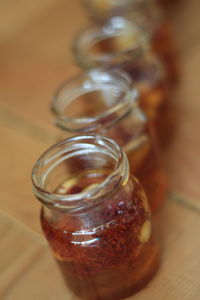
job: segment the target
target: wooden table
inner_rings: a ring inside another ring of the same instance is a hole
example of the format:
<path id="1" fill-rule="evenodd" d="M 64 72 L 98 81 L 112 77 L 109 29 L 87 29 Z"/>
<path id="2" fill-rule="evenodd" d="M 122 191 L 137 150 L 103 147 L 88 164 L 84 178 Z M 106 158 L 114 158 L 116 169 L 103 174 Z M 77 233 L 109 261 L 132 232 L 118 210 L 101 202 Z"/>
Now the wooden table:
<path id="1" fill-rule="evenodd" d="M 11 300 L 36 299 L 40 300 L 51 299 L 76 299 L 66 288 L 41 234 L 39 223 L 39 205 L 32 194 L 30 178 L 31 169 L 35 161 L 41 153 L 56 140 L 58 132 L 52 124 L 53 120 L 49 110 L 49 102 L 53 92 L 59 83 L 75 74 L 78 70 L 72 63 L 69 47 L 73 35 L 80 27 L 86 23 L 86 18 L 78 1 L 54 0 L 17 1 L 11 0 L 0 3 L 0 97 L 1 173 L 0 252 L 0 299 Z M 199 18 L 200 2 L 196 0 L 187 1 L 182 0 L 180 6 L 169 15 L 175 30 L 180 56 L 182 71 L 182 80 L 175 99 L 178 122 L 178 129 L 173 143 L 165 155 L 165 163 L 170 183 L 170 192 L 164 207 L 155 218 L 159 229 L 159 234 L 162 247 L 163 262 L 157 275 L 151 283 L 133 298 L 139 300 L 188 300 L 199 299 L 200 291 L 200 240 L 199 236 L 200 224 L 200 186 L 199 182 L 200 174 L 200 85 L 199 81 L 200 73 L 200 27 Z"/>

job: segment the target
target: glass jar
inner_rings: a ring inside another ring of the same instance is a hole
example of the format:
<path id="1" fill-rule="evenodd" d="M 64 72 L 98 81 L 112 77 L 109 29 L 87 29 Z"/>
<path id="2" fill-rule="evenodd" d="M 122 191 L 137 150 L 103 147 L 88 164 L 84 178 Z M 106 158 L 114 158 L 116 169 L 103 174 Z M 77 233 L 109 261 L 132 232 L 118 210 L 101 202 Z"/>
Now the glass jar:
<path id="1" fill-rule="evenodd" d="M 140 105 L 150 119 L 155 125 L 159 141 L 161 146 L 165 147 L 170 141 L 173 124 L 173 120 L 171 116 L 172 107 L 169 100 L 169 88 L 165 73 L 161 63 L 155 55 L 150 51 L 149 47 L 148 36 L 135 25 L 122 17 L 114 17 L 103 25 L 95 25 L 91 26 L 82 32 L 75 40 L 73 50 L 77 64 L 82 68 L 86 70 L 94 68 L 120 69 L 125 71 L 129 74 L 140 93 Z"/>
<path id="2" fill-rule="evenodd" d="M 158 3 L 165 12 L 172 11 L 172 9 L 174 13 L 174 9 L 177 9 L 181 2 L 181 0 L 157 0 Z"/>
<path id="3" fill-rule="evenodd" d="M 138 178 L 142 184 L 147 194 L 152 211 L 155 211 L 163 202 L 165 198 L 166 188 L 166 179 L 163 173 L 157 146 L 152 127 L 144 114 L 138 106 L 137 97 L 137 91 L 132 87 L 132 83 L 128 76 L 122 72 L 113 71 L 107 72 L 97 70 L 93 70 L 71 80 L 63 85 L 57 92 L 54 97 L 52 103 L 52 109 L 56 117 L 55 124 L 65 131 L 65 136 L 69 137 L 77 134 L 94 133 L 108 136 L 114 139 L 125 150 L 129 160 L 132 174 Z"/>
<path id="4" fill-rule="evenodd" d="M 119 299 L 128 296 L 142 288 L 153 276 L 157 269 L 159 262 L 159 251 L 153 234 L 149 210 L 145 194 L 139 182 L 129 174 L 129 166 L 126 156 L 119 146 L 112 140 L 104 137 L 91 135 L 72 138 L 61 142 L 53 146 L 44 153 L 35 164 L 32 175 L 33 189 L 35 195 L 42 204 L 41 217 L 41 225 L 52 252 L 70 289 L 79 297 L 90 300 L 99 299 Z"/>
<path id="5" fill-rule="evenodd" d="M 108 19 L 113 16 L 115 16 L 132 8 L 133 4 L 134 3 L 140 1 L 141 3 L 141 0 L 122 0 L 124 1 L 118 0 L 82 0 L 82 3 L 89 13 L 90 17 L 96 22 L 96 21 L 100 22 Z"/>
<path id="6" fill-rule="evenodd" d="M 152 49 L 159 57 L 165 65 L 167 73 L 168 79 L 171 85 L 175 85 L 178 83 L 180 75 L 179 72 L 179 66 L 177 53 L 177 49 L 172 27 L 168 20 L 165 16 L 163 12 L 157 4 L 153 1 L 144 1 L 137 5 L 137 9 L 130 13 L 130 17 L 146 31 L 150 34 L 151 38 Z"/>
<path id="7" fill-rule="evenodd" d="M 168 78 L 171 84 L 176 84 L 178 80 L 179 76 L 179 70 L 177 58 L 176 44 L 174 39 L 172 30 L 171 26 L 156 1 L 150 0 L 127 0 L 123 1 L 119 0 L 84 0 L 85 7 L 87 8 L 90 14 L 92 19 L 96 22 L 103 22 L 110 19 L 114 16 L 123 16 L 127 18 L 131 21 L 136 22 L 144 31 L 150 35 L 152 48 L 164 63 L 166 67 Z"/>

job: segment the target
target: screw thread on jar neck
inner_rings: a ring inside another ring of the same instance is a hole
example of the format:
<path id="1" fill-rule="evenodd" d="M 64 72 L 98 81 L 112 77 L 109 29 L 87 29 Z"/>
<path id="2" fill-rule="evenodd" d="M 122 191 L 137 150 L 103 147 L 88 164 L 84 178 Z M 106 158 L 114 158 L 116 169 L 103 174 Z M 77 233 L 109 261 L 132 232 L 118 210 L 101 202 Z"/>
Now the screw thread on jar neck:
<path id="1" fill-rule="evenodd" d="M 88 69 L 100 67 L 114 67 L 128 60 L 136 61 L 143 58 L 150 49 L 150 38 L 148 34 L 140 28 L 137 24 L 122 16 L 116 16 L 101 24 L 94 24 L 82 31 L 75 39 L 72 48 L 75 58 L 77 64 L 84 69 Z"/>
<path id="2" fill-rule="evenodd" d="M 74 133 L 96 133 L 100 132 L 106 128 L 110 128 L 119 120 L 125 116 L 128 112 L 137 107 L 137 98 L 138 94 L 137 90 L 132 87 L 132 83 L 129 77 L 123 72 L 92 70 L 72 79 L 61 86 L 53 97 L 51 109 L 56 117 L 55 123 L 59 127 L 66 131 Z"/>
<path id="3" fill-rule="evenodd" d="M 156 0 L 129 0 L 117 1 L 107 0 L 99 1 L 101 0 L 94 1 L 96 0 L 82 0 L 84 6 L 88 12 L 91 18 L 95 23 L 97 22 L 101 23 L 115 16 L 126 16 L 132 13 L 133 20 L 137 22 L 140 21 L 139 24 L 144 21 L 153 22 L 158 22 L 163 19 L 164 15 L 161 8 Z"/>
<path id="4" fill-rule="evenodd" d="M 60 142 L 56 144 L 43 153 L 36 163 L 33 169 L 32 174 L 33 191 L 35 195 L 42 204 L 47 207 L 59 210 L 65 210 L 69 212 L 79 211 L 96 205 L 100 205 L 102 200 L 117 190 L 120 186 L 125 185 L 129 178 L 129 165 L 126 155 L 116 142 L 109 138 L 96 135 L 90 135 L 86 136 L 78 136 Z M 88 171 L 92 172 L 99 168 L 103 169 L 109 167 L 110 171 L 102 182 L 97 185 L 94 189 L 87 191 L 83 191 L 79 193 L 66 195 L 60 195 L 55 192 L 58 185 L 64 181 L 68 177 L 72 176 L 75 168 L 77 167 L 74 164 L 79 161 L 83 163 L 81 171 Z"/>

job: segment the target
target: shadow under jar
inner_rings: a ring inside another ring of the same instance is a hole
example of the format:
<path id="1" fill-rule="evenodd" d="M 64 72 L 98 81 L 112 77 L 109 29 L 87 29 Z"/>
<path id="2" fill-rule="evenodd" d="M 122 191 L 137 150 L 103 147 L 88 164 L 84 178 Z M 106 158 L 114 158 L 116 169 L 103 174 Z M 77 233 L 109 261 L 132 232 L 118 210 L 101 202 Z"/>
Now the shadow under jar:
<path id="1" fill-rule="evenodd" d="M 148 121 L 146 117 L 137 104 L 137 91 L 132 88 L 132 83 L 130 79 L 125 73 L 114 71 L 107 72 L 96 70 L 92 70 L 81 75 L 64 84 L 57 92 L 52 101 L 52 110 L 56 117 L 55 124 L 65 131 L 65 137 L 73 136 L 77 134 L 93 133 L 105 135 L 112 138 L 123 147 L 128 157 L 132 174 L 138 178 L 143 186 L 147 195 L 152 211 L 155 211 L 163 202 L 165 198 L 166 188 L 166 180 L 161 165 L 159 153 L 151 124 Z"/>
<path id="2" fill-rule="evenodd" d="M 157 1 L 152 0 L 95 0 L 83 0 L 83 3 L 89 12 L 91 17 L 93 21 L 101 23 L 108 20 L 114 16 L 123 16 L 130 20 L 136 22 L 150 37 L 150 41 L 152 48 L 159 57 L 162 60 L 166 67 L 169 82 L 173 85 L 177 83 L 179 78 L 179 70 L 176 46 L 175 40 L 173 35 L 173 31 L 171 26 L 165 15 L 157 2 Z"/>
<path id="3" fill-rule="evenodd" d="M 119 69 L 126 71 L 133 81 L 140 93 L 139 104 L 145 112 L 155 127 L 160 145 L 164 147 L 170 142 L 172 129 L 174 124 L 172 116 L 172 107 L 169 98 L 169 94 L 168 83 L 166 79 L 165 73 L 161 63 L 157 58 L 149 49 L 148 37 L 137 26 L 121 17 L 112 18 L 112 19 L 103 25 L 94 25 L 83 31 L 74 42 L 74 52 L 76 61 L 79 66 L 86 70 L 94 68 Z"/>
<path id="4" fill-rule="evenodd" d="M 136 178 L 130 176 L 128 161 L 123 151 L 113 140 L 99 136 L 79 136 L 61 142 L 53 146 L 44 153 L 35 164 L 32 175 L 33 189 L 35 195 L 42 204 L 41 219 L 41 225 L 54 257 L 60 268 L 66 283 L 75 294 L 81 298 L 90 300 L 121 299 L 134 293 L 145 286 L 154 275 L 159 264 L 159 250 L 154 238 L 146 195 Z M 76 160 L 82 161 L 82 169 L 76 167 Z"/>

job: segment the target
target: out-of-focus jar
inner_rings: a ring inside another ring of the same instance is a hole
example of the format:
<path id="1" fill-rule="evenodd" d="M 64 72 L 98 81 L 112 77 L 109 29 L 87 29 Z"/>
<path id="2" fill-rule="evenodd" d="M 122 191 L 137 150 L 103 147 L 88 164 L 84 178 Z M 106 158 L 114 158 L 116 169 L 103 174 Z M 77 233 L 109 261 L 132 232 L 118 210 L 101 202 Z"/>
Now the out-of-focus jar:
<path id="1" fill-rule="evenodd" d="M 119 0 L 83 0 L 85 6 L 88 10 L 92 19 L 96 22 L 103 22 L 110 19 L 114 16 L 123 16 L 135 22 L 149 34 L 151 38 L 152 49 L 155 51 L 165 64 L 169 81 L 173 84 L 176 84 L 179 78 L 179 71 L 177 55 L 176 44 L 173 36 L 173 32 L 171 26 L 162 10 L 159 6 L 157 2 L 153 0 L 127 0 L 123 1 Z"/>
<path id="2" fill-rule="evenodd" d="M 160 6 L 164 11 L 166 14 L 168 11 L 172 11 L 172 9 L 174 13 L 174 9 L 176 10 L 180 4 L 181 2 L 181 0 L 157 0 L 157 1 Z"/>
<path id="3" fill-rule="evenodd" d="M 165 198 L 166 186 L 166 180 L 161 167 L 160 158 L 152 127 L 146 117 L 137 104 L 137 91 L 133 89 L 131 80 L 122 72 L 111 71 L 107 72 L 93 70 L 82 75 L 64 84 L 55 95 L 52 102 L 52 109 L 56 116 L 55 124 L 65 131 L 65 136 L 72 136 L 77 134 L 94 133 L 108 136 L 112 138 L 123 147 L 128 157 L 132 174 L 138 178 L 142 184 L 148 197 L 151 209 L 155 211 L 163 202 Z"/>
<path id="4" fill-rule="evenodd" d="M 137 180 L 130 176 L 128 162 L 125 154 L 113 140 L 98 135 L 75 137 L 61 142 L 53 146 L 44 153 L 35 164 L 32 175 L 33 187 L 34 194 L 42 204 L 41 217 L 41 225 L 54 257 L 58 264 L 65 280 L 70 289 L 81 298 L 90 300 L 121 299 L 138 291 L 153 277 L 159 264 L 159 250 L 152 229 L 150 214 L 145 193 Z M 77 162 L 82 164 L 81 170 Z"/>
<path id="5" fill-rule="evenodd" d="M 144 0 L 121 0 L 123 1 L 117 0 L 82 0 L 82 2 L 89 14 L 91 19 L 96 22 L 101 22 L 107 20 L 112 17 L 118 15 L 131 9 L 132 9 L 133 5 Z"/>
<path id="6" fill-rule="evenodd" d="M 114 17 L 107 22 L 101 25 L 97 24 L 85 29 L 75 40 L 73 50 L 77 64 L 83 69 L 87 70 L 94 68 L 119 69 L 126 71 L 129 74 L 140 93 L 140 104 L 149 118 L 155 125 L 159 141 L 162 146 L 167 145 L 170 141 L 173 123 L 171 119 L 171 115 L 172 108 L 169 99 L 169 87 L 164 68 L 159 60 L 150 49 L 148 36 L 133 23 L 122 17 Z"/>

